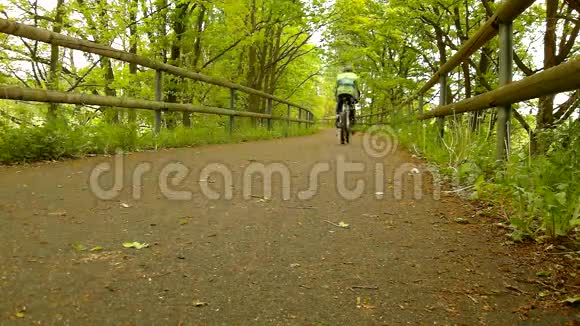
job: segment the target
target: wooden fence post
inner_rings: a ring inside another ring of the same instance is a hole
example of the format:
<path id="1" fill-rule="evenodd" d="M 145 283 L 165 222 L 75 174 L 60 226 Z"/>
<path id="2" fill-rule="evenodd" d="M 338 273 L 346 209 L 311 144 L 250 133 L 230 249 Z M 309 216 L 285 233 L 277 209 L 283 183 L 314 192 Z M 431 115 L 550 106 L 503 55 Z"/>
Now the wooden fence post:
<path id="1" fill-rule="evenodd" d="M 268 98 L 267 101 L 267 114 L 271 116 L 272 114 L 272 99 Z M 272 129 L 272 120 L 270 116 L 267 120 L 267 127 L 270 132 Z"/>
<path id="2" fill-rule="evenodd" d="M 162 83 L 163 79 L 162 72 L 161 70 L 156 70 L 155 87 L 155 100 L 160 102 L 161 100 L 162 102 Z M 155 110 L 155 119 L 154 126 L 155 132 L 158 136 L 159 132 L 160 134 L 162 121 L 161 116 L 161 110 Z"/>
<path id="3" fill-rule="evenodd" d="M 230 89 L 230 108 L 231 110 L 235 110 L 236 94 L 236 92 L 234 88 Z M 231 115 L 229 117 L 229 133 L 231 137 L 233 135 L 234 123 L 234 117 L 235 116 Z"/>
<path id="4" fill-rule="evenodd" d="M 287 117 L 285 133 L 285 137 L 288 137 L 289 132 L 290 120 L 291 107 L 290 104 L 288 104 L 287 109 Z"/>
<path id="5" fill-rule="evenodd" d="M 500 23 L 500 28 L 499 79 L 499 85 L 502 86 L 509 84 L 512 80 L 513 45 L 513 25 L 511 21 L 506 23 Z M 496 152 L 498 161 L 505 161 L 509 155 L 510 145 L 510 128 L 511 104 L 498 107 L 497 134 L 497 143 Z"/>

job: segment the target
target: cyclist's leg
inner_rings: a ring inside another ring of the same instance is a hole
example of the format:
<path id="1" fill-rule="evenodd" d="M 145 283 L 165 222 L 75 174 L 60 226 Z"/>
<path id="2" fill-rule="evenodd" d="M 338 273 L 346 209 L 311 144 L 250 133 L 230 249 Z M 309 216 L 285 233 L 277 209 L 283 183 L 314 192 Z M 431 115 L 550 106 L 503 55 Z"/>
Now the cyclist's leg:
<path id="1" fill-rule="evenodd" d="M 342 98 L 339 94 L 336 99 L 336 120 L 334 121 L 334 125 L 336 128 L 340 128 L 340 126 L 338 124 L 340 112 L 342 112 L 342 105 L 341 100 L 342 102 Z"/>
<path id="2" fill-rule="evenodd" d="M 351 110 L 350 114 L 351 126 L 354 126 L 355 124 L 355 101 L 353 97 L 350 97 L 349 100 L 351 104 Z"/>
<path id="3" fill-rule="evenodd" d="M 337 98 L 336 115 L 336 119 L 335 124 L 336 128 L 340 128 L 339 123 L 339 116 L 342 111 L 343 103 L 344 100 L 342 95 L 339 95 Z"/>

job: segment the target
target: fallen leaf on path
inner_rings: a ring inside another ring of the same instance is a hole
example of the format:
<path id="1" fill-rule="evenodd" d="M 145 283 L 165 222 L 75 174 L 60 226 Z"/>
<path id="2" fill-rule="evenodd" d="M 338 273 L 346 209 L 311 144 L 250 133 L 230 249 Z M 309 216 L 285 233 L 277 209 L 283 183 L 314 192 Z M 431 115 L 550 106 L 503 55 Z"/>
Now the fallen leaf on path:
<path id="1" fill-rule="evenodd" d="M 537 272 L 536 275 L 536 276 L 541 277 L 547 277 L 551 276 L 551 273 L 549 272 L 543 271 L 539 271 L 541 272 Z"/>
<path id="2" fill-rule="evenodd" d="M 468 224 L 471 223 L 467 220 L 463 218 L 456 218 L 455 221 L 456 223 L 461 224 Z"/>
<path id="3" fill-rule="evenodd" d="M 207 302 L 203 302 L 199 300 L 193 300 L 193 305 L 196 307 L 203 307 L 208 305 L 208 303 Z"/>
<path id="4" fill-rule="evenodd" d="M 369 303 L 369 299 L 362 300 L 361 297 L 357 297 L 356 301 L 358 310 L 359 309 L 363 308 L 366 309 L 373 309 L 377 307 L 370 304 Z"/>
<path id="5" fill-rule="evenodd" d="M 104 250 L 105 249 L 101 246 L 96 246 L 90 249 L 91 252 L 95 252 Z"/>
<path id="6" fill-rule="evenodd" d="M 289 266 L 292 268 L 302 267 L 301 266 L 301 265 L 297 263 L 294 263 Z"/>
<path id="7" fill-rule="evenodd" d="M 345 228 L 349 228 L 350 226 L 350 225 L 344 222 L 340 222 L 338 225 L 340 226 L 338 227 Z"/>
<path id="8" fill-rule="evenodd" d="M 121 207 L 126 208 L 130 208 L 131 206 L 129 204 L 125 203 L 121 203 Z"/>
<path id="9" fill-rule="evenodd" d="M 150 245 L 146 243 L 132 242 L 125 242 L 124 244 L 123 242 L 123 247 L 128 248 L 132 248 L 139 249 L 148 248 Z"/>
<path id="10" fill-rule="evenodd" d="M 25 313 L 27 309 L 24 305 L 23 307 L 22 307 L 17 311 L 19 312 L 16 312 L 14 316 L 17 318 L 23 318 L 25 317 Z"/>
<path id="11" fill-rule="evenodd" d="M 77 251 L 83 251 L 87 249 L 87 247 L 79 243 L 75 243 L 73 244 L 72 245 L 73 249 L 75 249 Z"/>
<path id="12" fill-rule="evenodd" d="M 543 291 L 541 292 L 537 295 L 541 298 L 542 298 L 546 297 L 550 295 L 550 292 L 548 291 Z"/>

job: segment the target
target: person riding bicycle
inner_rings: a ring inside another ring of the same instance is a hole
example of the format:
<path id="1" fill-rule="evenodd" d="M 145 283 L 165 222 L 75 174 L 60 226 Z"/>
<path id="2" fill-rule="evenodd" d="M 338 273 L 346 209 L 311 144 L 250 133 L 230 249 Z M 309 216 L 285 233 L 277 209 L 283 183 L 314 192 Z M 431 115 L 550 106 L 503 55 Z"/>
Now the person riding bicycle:
<path id="1" fill-rule="evenodd" d="M 345 103 L 351 103 L 351 108 L 350 116 L 351 120 L 351 125 L 354 126 L 355 122 L 355 111 L 354 104 L 359 102 L 360 96 L 360 92 L 358 82 L 358 76 L 353 71 L 353 67 L 350 65 L 345 65 L 342 73 L 338 74 L 335 92 L 335 96 L 337 101 L 336 113 L 337 117 L 336 122 L 336 127 L 340 129 L 339 122 L 339 116 L 342 111 L 342 108 Z"/>

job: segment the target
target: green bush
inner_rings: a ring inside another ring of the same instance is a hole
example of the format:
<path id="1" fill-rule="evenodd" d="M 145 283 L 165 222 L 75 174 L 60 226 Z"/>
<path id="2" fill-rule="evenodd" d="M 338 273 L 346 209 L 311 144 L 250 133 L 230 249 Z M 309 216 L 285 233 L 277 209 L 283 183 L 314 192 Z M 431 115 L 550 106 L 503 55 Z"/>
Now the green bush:
<path id="1" fill-rule="evenodd" d="M 456 182 L 458 187 L 473 186 L 474 192 L 472 197 L 511 208 L 512 215 L 508 222 L 517 230 L 511 235 L 516 241 L 528 237 L 534 238 L 543 237 L 555 238 L 569 235 L 571 231 L 580 226 L 580 163 L 578 158 L 580 153 L 580 123 L 561 126 L 542 136 L 552 144 L 546 155 L 533 157 L 529 154 L 529 137 L 523 129 L 514 128 L 512 138 L 512 151 L 509 162 L 501 167 L 495 160 L 495 135 L 488 135 L 488 131 L 472 132 L 469 128 L 466 120 L 447 119 L 444 141 L 439 140 L 435 121 L 423 122 L 403 122 L 394 120 L 391 125 L 398 133 L 400 142 L 410 150 L 437 164 L 442 174 Z"/>
<path id="2" fill-rule="evenodd" d="M 264 127 L 253 127 L 249 124 L 244 124 L 235 129 L 232 135 L 222 126 L 211 121 L 197 125 L 192 128 L 178 127 L 170 130 L 164 129 L 159 135 L 155 135 L 150 129 L 138 130 L 135 126 L 113 125 L 104 124 L 88 126 L 67 125 L 57 122 L 39 127 L 28 126 L 10 127 L 6 124 L 0 124 L 0 163 L 5 164 L 27 163 L 37 161 L 56 160 L 81 157 L 88 154 L 112 154 L 118 149 L 126 151 L 194 146 L 208 144 L 226 143 L 278 138 L 285 137 L 285 125 L 275 124 L 271 131 Z M 309 134 L 316 132 L 317 128 L 300 128 L 292 125 L 289 131 L 289 136 L 295 136 Z"/>

